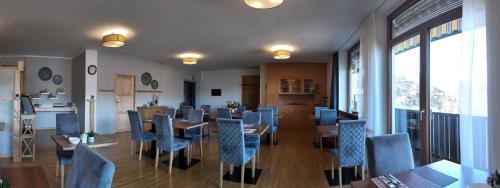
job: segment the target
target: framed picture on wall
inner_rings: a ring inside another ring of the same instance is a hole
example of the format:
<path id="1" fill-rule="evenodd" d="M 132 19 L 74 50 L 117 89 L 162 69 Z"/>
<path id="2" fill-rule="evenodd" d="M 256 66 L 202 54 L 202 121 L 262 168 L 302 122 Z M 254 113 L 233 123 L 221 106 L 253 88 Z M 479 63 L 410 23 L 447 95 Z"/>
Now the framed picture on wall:
<path id="1" fill-rule="evenodd" d="M 211 92 L 211 96 L 221 96 L 221 89 L 212 89 Z"/>

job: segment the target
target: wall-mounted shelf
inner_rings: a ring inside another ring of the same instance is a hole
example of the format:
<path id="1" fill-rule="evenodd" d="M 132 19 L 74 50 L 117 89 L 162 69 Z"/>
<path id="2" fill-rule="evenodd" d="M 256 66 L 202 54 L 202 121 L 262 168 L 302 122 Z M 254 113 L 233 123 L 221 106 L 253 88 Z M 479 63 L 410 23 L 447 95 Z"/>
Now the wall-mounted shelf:
<path id="1" fill-rule="evenodd" d="M 98 92 L 115 92 L 115 90 L 113 89 L 98 89 Z"/>
<path id="2" fill-rule="evenodd" d="M 136 90 L 136 92 L 149 93 L 162 93 L 162 91 L 160 90 Z"/>
<path id="3" fill-rule="evenodd" d="M 42 92 L 39 94 L 44 95 L 49 95 L 51 93 L 47 92 Z"/>
<path id="4" fill-rule="evenodd" d="M 59 95 L 66 95 L 68 93 L 64 92 L 59 92 L 55 94 Z"/>

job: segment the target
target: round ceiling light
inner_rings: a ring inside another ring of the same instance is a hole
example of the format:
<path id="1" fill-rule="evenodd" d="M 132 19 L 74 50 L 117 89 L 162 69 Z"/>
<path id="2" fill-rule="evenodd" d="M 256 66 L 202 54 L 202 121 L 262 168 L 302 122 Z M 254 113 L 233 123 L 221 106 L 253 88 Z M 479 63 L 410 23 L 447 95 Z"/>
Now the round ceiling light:
<path id="1" fill-rule="evenodd" d="M 120 47 L 124 45 L 125 45 L 125 36 L 120 34 L 110 34 L 103 36 L 102 41 L 102 45 L 105 47 L 109 47 L 113 48 Z"/>
<path id="2" fill-rule="evenodd" d="M 273 58 L 276 59 L 282 60 L 283 59 L 289 59 L 291 56 L 291 52 L 289 50 L 281 49 L 279 50 L 277 50 L 273 52 Z"/>
<path id="3" fill-rule="evenodd" d="M 193 65 L 197 64 L 197 60 L 203 57 L 201 56 L 203 55 L 196 53 L 184 53 L 177 56 L 180 58 L 182 58 L 183 62 L 183 64 L 189 65 Z"/>
<path id="4" fill-rule="evenodd" d="M 269 9 L 274 8 L 281 5 L 284 1 L 285 0 L 244 0 L 244 2 L 247 6 L 258 9 Z"/>

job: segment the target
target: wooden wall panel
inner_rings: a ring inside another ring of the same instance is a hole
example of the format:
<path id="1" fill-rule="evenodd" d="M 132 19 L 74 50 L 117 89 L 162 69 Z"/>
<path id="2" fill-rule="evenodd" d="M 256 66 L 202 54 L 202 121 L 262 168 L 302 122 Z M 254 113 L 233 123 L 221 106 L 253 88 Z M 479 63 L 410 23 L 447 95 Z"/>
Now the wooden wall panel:
<path id="1" fill-rule="evenodd" d="M 279 105 L 281 115 L 280 122 L 280 128 L 301 129 L 310 128 L 314 128 L 314 121 L 309 117 L 313 112 L 313 107 L 317 104 L 322 104 L 322 98 L 323 96 L 327 97 L 327 63 L 269 63 L 267 66 L 266 85 L 267 83 L 266 96 L 266 105 Z M 321 88 L 319 96 L 309 95 L 279 95 L 279 84 L 280 78 L 286 78 L 288 77 L 309 78 L 313 79 L 315 83 L 319 83 Z"/>

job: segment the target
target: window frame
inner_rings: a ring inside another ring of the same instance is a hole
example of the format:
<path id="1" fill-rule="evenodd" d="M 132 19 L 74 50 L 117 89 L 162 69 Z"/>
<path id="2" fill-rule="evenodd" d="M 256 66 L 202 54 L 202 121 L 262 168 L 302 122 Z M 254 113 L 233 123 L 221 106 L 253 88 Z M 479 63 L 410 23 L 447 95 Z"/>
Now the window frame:
<path id="1" fill-rule="evenodd" d="M 348 72 L 347 77 L 347 102 L 348 100 L 347 111 L 348 111 L 351 113 L 352 113 L 350 109 L 351 109 L 352 105 L 351 107 L 351 72 L 352 58 L 351 54 L 354 50 L 358 49 L 361 50 L 360 47 L 360 41 L 358 41 L 358 42 L 348 49 L 347 53 L 348 61 L 347 68 Z M 361 57 L 361 54 L 360 55 Z"/>

